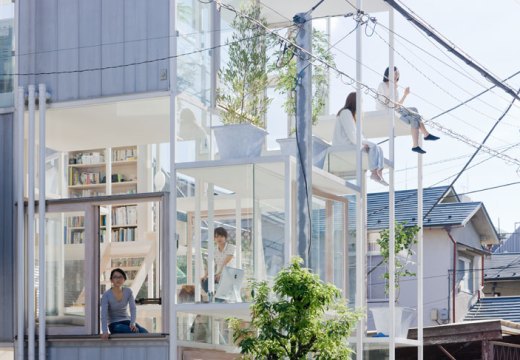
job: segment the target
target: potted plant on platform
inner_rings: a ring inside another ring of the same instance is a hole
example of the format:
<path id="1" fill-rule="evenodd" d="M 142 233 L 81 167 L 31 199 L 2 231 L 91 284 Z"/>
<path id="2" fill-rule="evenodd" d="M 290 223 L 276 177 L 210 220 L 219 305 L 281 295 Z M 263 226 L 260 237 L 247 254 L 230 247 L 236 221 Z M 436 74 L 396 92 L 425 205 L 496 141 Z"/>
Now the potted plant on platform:
<path id="1" fill-rule="evenodd" d="M 279 58 L 276 63 L 271 66 L 273 71 L 276 75 L 277 83 L 275 90 L 286 97 L 284 104 L 284 108 L 290 120 L 290 127 L 289 138 L 276 140 L 280 143 L 282 153 L 292 155 L 296 155 L 296 140 L 293 136 L 294 120 L 296 112 L 295 87 L 297 76 L 297 61 L 295 50 L 291 47 L 285 46 L 274 54 Z M 328 68 L 320 63 L 312 65 L 312 125 L 316 124 L 318 117 L 323 111 L 325 107 L 329 84 L 328 77 Z M 312 54 L 321 59 L 328 64 L 334 66 L 334 58 L 332 53 L 325 33 L 319 30 L 313 29 L 312 36 Z M 317 136 L 313 136 L 312 147 L 313 145 L 313 164 L 321 168 L 323 167 L 324 162 L 329 144 Z M 295 41 L 296 33 L 290 32 L 287 37 L 293 42 Z"/>
<path id="2" fill-rule="evenodd" d="M 409 259 L 414 253 L 412 248 L 417 242 L 417 235 L 420 229 L 417 225 L 411 226 L 406 226 L 406 222 L 402 223 L 396 223 L 395 228 L 395 273 L 396 303 L 398 303 L 401 277 L 415 276 L 416 274 L 408 270 Z M 415 313 L 414 309 L 398 306 L 395 307 L 396 319 L 396 327 L 395 336 L 406 338 L 409 327 Z M 376 331 L 383 336 L 388 336 L 389 332 L 389 312 L 387 307 L 378 307 L 370 309 L 373 315 Z M 380 232 L 380 238 L 377 240 L 382 258 L 381 262 L 374 267 L 367 273 L 369 274 L 379 266 L 384 264 L 388 267 L 390 260 L 390 251 L 389 247 L 390 237 L 389 228 Z M 388 294 L 389 288 L 389 273 L 388 271 L 382 276 L 386 279 L 385 290 Z"/>
<path id="3" fill-rule="evenodd" d="M 265 90 L 268 84 L 267 61 L 267 52 L 271 39 L 265 28 L 257 23 L 266 24 L 266 20 L 261 15 L 261 9 L 257 2 L 249 1 L 241 6 L 239 15 L 235 17 L 231 25 L 234 30 L 232 37 L 227 41 L 229 60 L 219 72 L 220 83 L 217 93 L 217 107 L 222 110 L 222 126 L 217 126 L 213 128 L 219 151 L 220 158 L 256 157 L 260 155 L 266 137 L 265 124 L 265 116 L 270 100 L 265 94 Z"/>

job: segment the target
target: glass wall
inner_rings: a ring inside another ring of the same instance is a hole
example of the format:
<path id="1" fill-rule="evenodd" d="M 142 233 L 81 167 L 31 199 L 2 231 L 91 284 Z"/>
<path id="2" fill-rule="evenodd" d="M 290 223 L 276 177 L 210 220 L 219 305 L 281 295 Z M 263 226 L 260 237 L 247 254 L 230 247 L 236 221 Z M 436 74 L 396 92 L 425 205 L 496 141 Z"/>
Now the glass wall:
<path id="1" fill-rule="evenodd" d="M 93 295 L 86 292 L 86 240 L 89 236 L 88 229 L 85 228 L 85 211 L 65 211 L 46 214 L 46 290 L 46 318 L 47 326 L 71 327 L 76 328 L 85 326 L 86 306 L 85 297 Z M 36 283 L 38 284 L 39 274 L 36 274 Z"/>
<path id="2" fill-rule="evenodd" d="M 272 279 L 283 265 L 284 261 L 285 227 L 285 182 L 283 178 L 285 162 L 274 163 L 250 164 L 193 168 L 180 168 L 178 172 L 184 191 L 178 191 L 178 205 L 177 226 L 179 233 L 178 262 L 180 272 L 187 275 L 182 277 L 185 281 L 180 288 L 179 302 L 221 301 L 228 302 L 241 302 L 250 300 L 250 291 L 247 279 L 253 278 L 257 280 Z M 213 235 L 213 229 L 221 227 L 227 231 L 226 243 L 220 243 Z M 231 257 L 223 270 L 222 260 L 223 252 Z"/>
<path id="3" fill-rule="evenodd" d="M 177 0 L 176 25 L 178 30 L 177 47 L 177 90 L 179 94 L 176 98 L 176 117 L 177 141 L 176 162 L 188 162 L 202 160 L 207 160 L 211 158 L 211 127 L 214 115 L 212 102 L 214 95 L 214 63 L 218 57 L 219 49 L 213 47 L 219 35 L 219 31 L 215 31 L 212 27 L 212 4 L 193 0 Z"/>
<path id="4" fill-rule="evenodd" d="M 0 108 L 5 107 L 10 107 L 14 106 L 13 85 L 14 75 L 14 58 L 13 54 L 14 46 L 14 4 L 10 1 L 0 0 Z"/>
<path id="5" fill-rule="evenodd" d="M 163 253 L 161 238 L 163 202 L 156 197 L 148 199 L 129 198 L 115 202 L 88 202 L 72 201 L 55 203 L 51 201 L 47 209 L 45 229 L 46 321 L 48 334 L 99 334 L 100 318 L 100 300 L 102 295 L 111 288 L 110 272 L 117 267 L 126 273 L 127 278 L 123 286 L 131 289 L 135 299 L 137 308 L 137 322 L 151 332 L 163 333 L 162 294 L 163 283 L 161 266 Z M 35 298 L 38 299 L 40 293 L 39 254 L 39 236 L 37 233 L 35 248 Z M 36 312 L 40 309 L 36 303 Z M 39 232 L 39 225 L 34 228 Z"/>

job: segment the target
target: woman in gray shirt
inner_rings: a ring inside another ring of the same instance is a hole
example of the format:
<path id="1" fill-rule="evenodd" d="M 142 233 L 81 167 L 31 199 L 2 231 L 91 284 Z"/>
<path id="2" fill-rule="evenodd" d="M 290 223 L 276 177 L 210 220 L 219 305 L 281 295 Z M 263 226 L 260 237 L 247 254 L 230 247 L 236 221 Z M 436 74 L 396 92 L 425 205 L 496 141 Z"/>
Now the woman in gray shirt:
<path id="1" fill-rule="evenodd" d="M 123 285 L 127 278 L 126 274 L 121 268 L 116 268 L 111 271 L 110 278 L 112 284 L 112 288 L 106 291 L 101 298 L 101 324 L 103 334 L 100 336 L 104 339 L 108 339 L 110 330 L 110 334 L 121 333 L 148 333 L 148 331 L 136 323 L 136 308 L 134 296 L 130 288 L 123 288 Z M 127 307 L 130 306 L 130 316 L 128 316 Z"/>

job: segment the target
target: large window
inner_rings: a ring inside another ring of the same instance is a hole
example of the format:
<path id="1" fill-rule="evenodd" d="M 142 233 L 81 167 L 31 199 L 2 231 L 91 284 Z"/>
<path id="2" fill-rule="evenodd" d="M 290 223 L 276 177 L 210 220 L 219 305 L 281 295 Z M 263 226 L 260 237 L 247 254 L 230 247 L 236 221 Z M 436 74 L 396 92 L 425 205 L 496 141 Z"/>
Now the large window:
<path id="1" fill-rule="evenodd" d="M 50 202 L 46 215 L 46 236 L 45 240 L 46 258 L 46 321 L 49 334 L 96 334 L 99 330 L 99 308 L 101 295 L 110 288 L 110 271 L 115 268 L 121 268 L 126 272 L 127 280 L 124 285 L 132 290 L 137 303 L 137 322 L 151 332 L 164 332 L 163 320 L 162 293 L 163 286 L 161 265 L 163 253 L 161 240 L 163 205 L 162 197 L 123 196 L 118 198 L 106 199 L 98 198 L 87 201 Z M 39 294 L 39 272 L 35 271 L 36 284 L 35 295 Z"/>

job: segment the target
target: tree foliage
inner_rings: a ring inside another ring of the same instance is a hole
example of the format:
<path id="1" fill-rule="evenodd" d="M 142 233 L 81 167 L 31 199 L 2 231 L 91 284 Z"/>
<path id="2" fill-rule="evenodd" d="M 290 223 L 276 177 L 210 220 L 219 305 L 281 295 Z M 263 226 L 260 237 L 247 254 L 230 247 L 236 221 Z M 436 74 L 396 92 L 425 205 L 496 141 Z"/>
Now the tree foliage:
<path id="1" fill-rule="evenodd" d="M 348 345 L 348 338 L 361 314 L 348 309 L 341 297 L 341 291 L 333 285 L 322 282 L 317 275 L 312 273 L 307 269 L 301 267 L 302 260 L 296 257 L 290 265 L 282 270 L 275 278 L 274 285 L 271 290 L 267 282 L 252 282 L 253 296 L 253 302 L 251 307 L 252 319 L 248 328 L 242 328 L 241 323 L 238 319 L 231 319 L 231 325 L 234 331 L 234 339 L 240 347 L 244 359 L 265 359 L 270 360 L 279 359 L 300 360 L 307 359 L 310 354 L 314 359 L 323 360 L 350 359 L 351 351 Z"/>
<path id="2" fill-rule="evenodd" d="M 402 254 L 403 252 L 406 258 L 413 255 L 412 246 L 417 243 L 417 235 L 420 229 L 417 225 L 411 226 L 406 226 L 406 222 L 400 223 L 396 222 L 395 227 L 395 255 Z M 380 248 L 380 252 L 383 258 L 382 263 L 389 264 L 390 258 L 390 248 L 389 250 L 390 232 L 388 228 L 380 232 L 380 237 L 377 241 Z M 397 256 L 395 258 L 395 287 L 399 289 L 400 278 L 404 276 L 415 276 L 416 274 L 406 269 L 407 261 L 403 261 Z M 384 275 L 385 279 L 389 280 L 389 274 L 387 271 Z M 388 292 L 389 284 L 387 281 L 385 291 Z"/>
<path id="3" fill-rule="evenodd" d="M 270 66 L 277 76 L 277 84 L 275 89 L 281 93 L 287 95 L 286 101 L 284 103 L 284 108 L 287 114 L 294 116 L 296 102 L 294 93 L 297 79 L 297 54 L 294 48 L 289 46 L 274 53 L 279 60 L 277 63 Z M 328 68 L 320 62 L 315 62 L 312 66 L 312 124 L 317 123 L 317 117 L 323 112 L 325 105 L 325 101 L 328 94 Z M 329 44 L 326 34 L 319 30 L 313 29 L 312 36 L 312 55 L 335 67 L 334 58 L 329 48 Z M 287 37 L 294 43 L 296 39 L 296 32 L 290 32 Z"/>
<path id="4" fill-rule="evenodd" d="M 265 114 L 271 100 L 264 94 L 268 83 L 266 50 L 269 46 L 271 38 L 263 27 L 253 21 L 258 21 L 265 25 L 268 23 L 261 16 L 261 10 L 259 4 L 254 0 L 241 4 L 240 14 L 235 17 L 231 25 L 234 30 L 231 39 L 227 41 L 229 60 L 219 72 L 220 84 L 217 96 L 217 105 L 223 109 L 222 119 L 224 124 L 249 123 L 265 128 Z"/>

